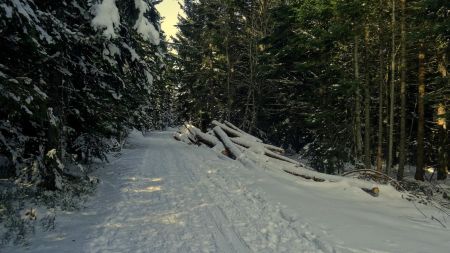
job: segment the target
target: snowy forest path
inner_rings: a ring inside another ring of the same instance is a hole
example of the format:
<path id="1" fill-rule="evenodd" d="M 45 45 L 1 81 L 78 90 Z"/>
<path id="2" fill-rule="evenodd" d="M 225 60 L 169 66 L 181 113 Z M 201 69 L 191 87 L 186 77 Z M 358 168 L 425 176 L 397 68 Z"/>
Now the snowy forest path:
<path id="1" fill-rule="evenodd" d="M 394 188 L 386 186 L 380 190 L 383 194 L 376 198 L 347 183 L 319 183 L 295 178 L 281 171 L 259 168 L 246 168 L 241 163 L 219 154 L 207 147 L 191 145 L 173 140 L 173 131 L 155 132 L 144 135 L 134 130 L 120 154 L 111 155 L 109 163 L 103 164 L 93 174 L 101 179 L 94 196 L 84 203 L 85 207 L 79 210 L 59 211 L 55 221 L 56 227 L 50 231 L 38 230 L 28 246 L 7 248 L 4 252 L 15 253 L 31 252 L 36 253 L 59 252 L 63 253 L 144 252 L 164 253 L 169 252 L 312 252 L 317 253 L 428 252 L 449 252 L 448 229 L 420 214 L 412 203 L 405 200 Z M 421 205 L 420 209 L 430 217 L 442 217 L 438 210 Z M 39 210 L 37 216 L 46 215 Z"/>
<path id="2" fill-rule="evenodd" d="M 98 205 L 103 207 L 104 219 L 87 238 L 92 238 L 84 247 L 84 252 L 300 252 L 333 252 L 332 248 L 297 230 L 290 224 L 296 220 L 282 212 L 279 206 L 267 202 L 259 191 L 250 190 L 244 183 L 244 179 L 227 170 L 229 166 L 240 166 L 227 160 L 222 160 L 205 149 L 195 151 L 193 147 L 173 141 L 171 132 L 158 132 L 145 137 L 133 135 L 122 155 L 105 168 L 106 176 L 99 187 Z"/>

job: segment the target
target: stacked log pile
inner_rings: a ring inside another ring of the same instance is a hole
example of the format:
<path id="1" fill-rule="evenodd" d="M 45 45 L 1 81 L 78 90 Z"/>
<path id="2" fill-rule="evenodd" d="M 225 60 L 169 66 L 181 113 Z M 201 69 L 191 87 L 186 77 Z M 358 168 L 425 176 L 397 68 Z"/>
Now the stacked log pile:
<path id="1" fill-rule="evenodd" d="M 218 121 L 212 121 L 213 129 L 205 133 L 190 123 L 185 123 L 174 136 L 175 139 L 189 144 L 204 145 L 212 149 L 216 152 L 222 154 L 240 162 L 247 168 L 256 169 L 260 168 L 282 170 L 290 175 L 301 177 L 302 179 L 311 180 L 318 182 L 338 182 L 345 181 L 352 185 L 360 188 L 373 196 L 378 196 L 379 192 L 379 188 L 373 185 L 373 183 L 356 179 L 351 179 L 338 176 L 324 174 L 305 168 L 307 167 L 297 161 L 284 156 L 284 149 L 265 143 L 260 139 L 242 130 L 230 122 L 225 121 L 222 123 Z"/>

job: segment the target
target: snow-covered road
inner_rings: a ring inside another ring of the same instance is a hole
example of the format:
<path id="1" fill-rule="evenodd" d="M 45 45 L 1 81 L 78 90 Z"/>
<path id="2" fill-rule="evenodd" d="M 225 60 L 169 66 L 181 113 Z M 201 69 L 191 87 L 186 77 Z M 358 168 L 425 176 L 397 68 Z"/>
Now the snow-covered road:
<path id="1" fill-rule="evenodd" d="M 426 249 L 430 252 L 445 252 L 450 246 L 450 231 L 435 224 L 418 219 L 416 210 L 406 201 L 400 205 L 372 210 L 373 198 L 362 191 L 349 191 L 343 198 L 334 186 L 324 185 L 317 188 L 317 184 L 301 181 L 303 189 L 299 188 L 298 179 L 281 172 L 257 171 L 242 167 L 238 162 L 222 157 L 207 148 L 191 146 L 173 140 L 171 132 L 154 132 L 145 137 L 134 131 L 122 156 L 115 158 L 97 173 L 101 181 L 97 193 L 82 211 L 58 215 L 56 231 L 48 233 L 39 233 L 32 239 L 30 248 L 12 248 L 10 252 L 176 252 L 421 252 Z M 386 205 L 390 199 L 377 198 L 375 205 Z M 394 237 L 399 231 L 406 235 L 397 235 L 402 241 Z M 349 207 L 354 201 L 363 203 Z M 396 221 L 403 216 L 408 218 L 401 221 Z M 406 231 L 416 228 L 417 232 Z"/>
<path id="2" fill-rule="evenodd" d="M 246 180 L 226 171 L 225 163 L 229 165 L 229 161 L 221 161 L 214 153 L 198 152 L 193 156 L 192 147 L 173 141 L 171 132 L 152 133 L 149 138 L 135 138 L 131 140 L 131 149 L 111 165 L 112 169 L 109 173 L 110 178 L 105 179 L 101 191 L 106 191 L 105 197 L 113 192 L 119 198 L 111 200 L 105 199 L 103 205 L 107 214 L 92 238 L 84 247 L 85 252 L 282 252 L 286 251 L 309 252 L 329 252 L 329 248 L 308 237 L 290 226 L 291 220 L 284 218 L 278 206 L 269 204 L 256 192 L 251 191 L 241 182 Z"/>

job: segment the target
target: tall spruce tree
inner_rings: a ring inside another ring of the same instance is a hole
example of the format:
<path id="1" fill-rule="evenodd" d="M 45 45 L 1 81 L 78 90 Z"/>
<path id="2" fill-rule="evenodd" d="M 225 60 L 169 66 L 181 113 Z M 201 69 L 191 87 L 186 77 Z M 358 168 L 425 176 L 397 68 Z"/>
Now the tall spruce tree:
<path id="1" fill-rule="evenodd" d="M 89 161 L 95 157 L 105 159 L 105 153 L 124 138 L 129 128 L 146 129 L 158 126 L 163 101 L 156 89 L 163 89 L 165 48 L 160 40 L 159 16 L 152 2 L 147 0 L 126 1 L 122 0 L 58 1 L 37 1 L 25 0 L 9 1 L 1 0 L 0 5 L 0 44 L 3 49 L 0 54 L 0 149 L 2 158 L 8 162 L 1 164 L 2 176 L 13 176 L 49 189 L 61 189 L 65 166 Z"/>

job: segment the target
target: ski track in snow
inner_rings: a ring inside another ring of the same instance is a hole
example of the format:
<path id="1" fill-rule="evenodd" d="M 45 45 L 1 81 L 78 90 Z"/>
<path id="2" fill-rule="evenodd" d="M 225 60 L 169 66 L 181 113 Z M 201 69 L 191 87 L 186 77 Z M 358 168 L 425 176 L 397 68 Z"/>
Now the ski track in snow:
<path id="1" fill-rule="evenodd" d="M 29 246 L 0 248 L 1 252 L 65 253 L 138 252 L 164 253 L 169 252 L 238 252 L 365 253 L 400 252 L 447 252 L 450 246 L 448 229 L 421 215 L 411 203 L 403 199 L 397 191 L 384 187 L 381 196 L 374 198 L 357 188 L 345 184 L 327 183 L 320 184 L 296 178 L 277 170 L 253 169 L 246 168 L 238 162 L 217 154 L 210 149 L 175 141 L 172 137 L 173 132 L 152 132 L 146 136 L 134 131 L 129 138 L 126 147 L 118 157 L 111 156 L 110 162 L 94 173 L 100 180 L 96 194 L 86 204 L 85 208 L 74 212 L 59 212 L 56 219 L 56 230 L 47 232 L 38 231 L 31 237 Z M 421 210 L 446 222 L 434 209 L 420 206 Z"/>
<path id="2" fill-rule="evenodd" d="M 302 231 L 307 225 L 299 223 L 296 217 L 282 212 L 279 206 L 269 204 L 260 192 L 250 190 L 244 183 L 245 179 L 233 174 L 231 170 L 233 165 L 243 169 L 238 165 L 224 161 L 208 152 L 198 153 L 204 156 L 191 156 L 192 146 L 182 145 L 174 141 L 168 141 L 172 136 L 170 132 L 154 133 L 149 137 L 131 140 L 132 147 L 110 166 L 108 178 L 104 178 L 100 191 L 119 196 L 112 200 L 99 198 L 108 215 L 89 238 L 94 238 L 85 247 L 84 252 L 334 252 L 333 247 L 322 242 L 313 235 Z"/>

